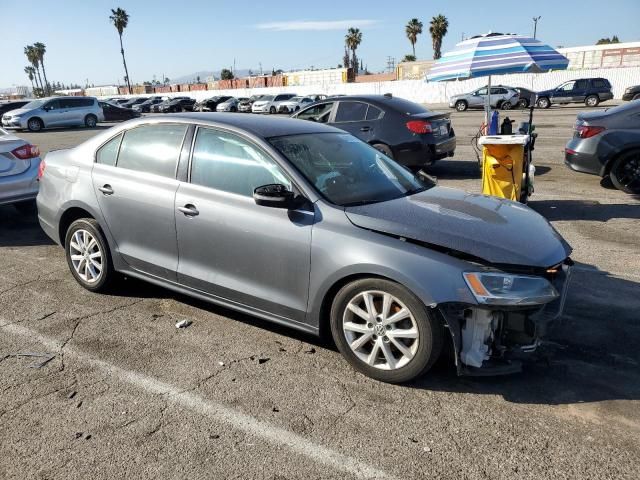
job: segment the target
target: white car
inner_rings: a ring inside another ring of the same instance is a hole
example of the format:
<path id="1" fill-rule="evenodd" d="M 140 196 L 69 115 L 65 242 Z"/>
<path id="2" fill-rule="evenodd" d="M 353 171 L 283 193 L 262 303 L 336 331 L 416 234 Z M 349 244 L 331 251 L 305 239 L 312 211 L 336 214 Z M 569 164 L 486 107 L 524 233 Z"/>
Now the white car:
<path id="1" fill-rule="evenodd" d="M 277 113 L 280 102 L 286 101 L 296 96 L 295 94 L 278 94 L 276 95 L 266 95 L 261 98 L 253 103 L 252 108 L 252 113 L 268 113 L 273 114 Z"/>
<path id="2" fill-rule="evenodd" d="M 224 102 L 221 103 L 216 106 L 216 112 L 238 112 L 239 102 L 243 101 L 248 99 L 244 97 L 238 98 L 233 97 Z"/>
<path id="3" fill-rule="evenodd" d="M 310 97 L 299 96 L 295 96 L 289 100 L 285 101 L 279 103 L 278 108 L 278 113 L 283 113 L 287 114 L 296 112 L 301 109 L 314 102 L 314 99 Z"/>
<path id="4" fill-rule="evenodd" d="M 52 127 L 85 126 L 93 129 L 98 122 L 104 121 L 104 114 L 95 97 L 84 97 L 62 96 L 61 97 L 43 98 L 31 102 L 18 109 L 7 112 L 2 117 L 2 127 L 6 128 L 25 129 L 32 131 L 39 131 L 45 128 Z"/>

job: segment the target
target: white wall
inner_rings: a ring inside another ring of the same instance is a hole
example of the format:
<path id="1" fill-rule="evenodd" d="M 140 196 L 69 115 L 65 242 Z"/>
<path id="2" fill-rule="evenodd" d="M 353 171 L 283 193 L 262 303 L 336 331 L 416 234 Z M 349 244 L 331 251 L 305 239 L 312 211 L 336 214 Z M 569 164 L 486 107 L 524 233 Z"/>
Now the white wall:
<path id="1" fill-rule="evenodd" d="M 421 80 L 411 80 L 363 83 L 338 83 L 319 86 L 275 87 L 264 88 L 179 92 L 156 95 L 173 97 L 178 96 L 189 96 L 198 100 L 224 94 L 239 97 L 246 97 L 256 94 L 266 94 L 292 92 L 303 95 L 319 93 L 330 94 L 382 94 L 387 93 L 419 103 L 447 103 L 449 97 L 456 94 L 468 92 L 487 83 L 487 77 L 461 81 L 427 83 Z M 614 98 L 620 99 L 626 87 L 640 84 L 640 67 L 559 71 L 537 74 L 517 74 L 497 76 L 492 77 L 492 83 L 526 88 L 536 91 L 552 88 L 567 80 L 590 77 L 600 77 L 607 78 L 613 86 Z"/>

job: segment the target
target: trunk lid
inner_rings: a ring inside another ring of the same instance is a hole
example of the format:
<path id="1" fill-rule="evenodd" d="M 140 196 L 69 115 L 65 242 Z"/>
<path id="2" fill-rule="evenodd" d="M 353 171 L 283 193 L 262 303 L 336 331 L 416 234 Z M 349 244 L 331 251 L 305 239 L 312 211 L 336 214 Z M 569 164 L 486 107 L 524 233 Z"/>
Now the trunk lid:
<path id="1" fill-rule="evenodd" d="M 435 137 L 450 137 L 451 129 L 450 113 L 434 112 L 423 112 L 409 115 L 409 121 L 414 120 L 423 120 L 429 122 L 432 127 L 432 132 Z"/>
<path id="2" fill-rule="evenodd" d="M 31 165 L 31 160 L 22 160 L 14 156 L 11 151 L 26 144 L 26 142 L 22 139 L 10 134 L 6 135 L 0 136 L 0 177 L 5 177 L 14 175 L 18 175 L 29 169 Z"/>

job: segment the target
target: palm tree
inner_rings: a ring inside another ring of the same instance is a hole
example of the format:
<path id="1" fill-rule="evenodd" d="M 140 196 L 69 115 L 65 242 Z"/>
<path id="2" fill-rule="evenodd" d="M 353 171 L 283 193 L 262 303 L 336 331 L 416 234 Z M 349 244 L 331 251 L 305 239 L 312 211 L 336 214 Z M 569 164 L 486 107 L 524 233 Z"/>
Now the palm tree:
<path id="1" fill-rule="evenodd" d="M 50 86 L 47 79 L 44 64 L 44 55 L 46 52 L 46 45 L 40 42 L 36 42 L 33 46 L 34 49 L 38 58 L 38 61 L 42 68 L 44 78 L 45 94 L 50 95 L 51 91 Z"/>
<path id="2" fill-rule="evenodd" d="M 43 85 L 39 70 L 39 60 L 38 55 L 34 47 L 29 45 L 24 48 L 24 52 L 28 60 L 36 71 L 37 76 L 35 77 L 36 81 L 36 86 L 40 91 L 44 93 Z"/>
<path id="3" fill-rule="evenodd" d="M 351 65 L 355 72 L 358 73 L 358 63 L 356 53 L 358 47 L 362 41 L 362 34 L 358 28 L 349 28 L 346 36 L 345 34 L 345 43 L 347 47 L 351 50 L 352 54 Z"/>
<path id="4" fill-rule="evenodd" d="M 437 16 L 432 18 L 429 30 L 432 38 L 432 42 L 434 54 L 434 59 L 437 60 L 441 58 L 441 49 L 443 37 L 447 34 L 449 24 L 447 18 L 441 14 Z"/>
<path id="5" fill-rule="evenodd" d="M 413 57 L 415 57 L 415 44 L 417 41 L 417 36 L 422 33 L 423 25 L 424 24 L 417 19 L 418 18 L 414 18 L 409 21 L 405 27 L 405 31 L 408 38 L 412 46 L 413 52 Z"/>
<path id="6" fill-rule="evenodd" d="M 33 66 L 26 66 L 25 68 L 24 66 L 24 71 L 27 75 L 31 83 L 32 87 L 32 93 L 35 89 L 34 81 L 35 75 L 35 70 Z"/>
<path id="7" fill-rule="evenodd" d="M 125 58 L 122 39 L 122 35 L 124 30 L 128 25 L 129 17 L 125 10 L 118 8 L 115 10 L 111 9 L 112 15 L 109 17 L 118 32 L 121 47 L 121 51 L 125 73 L 125 78 L 127 83 L 129 95 L 132 93 L 131 85 Z"/>

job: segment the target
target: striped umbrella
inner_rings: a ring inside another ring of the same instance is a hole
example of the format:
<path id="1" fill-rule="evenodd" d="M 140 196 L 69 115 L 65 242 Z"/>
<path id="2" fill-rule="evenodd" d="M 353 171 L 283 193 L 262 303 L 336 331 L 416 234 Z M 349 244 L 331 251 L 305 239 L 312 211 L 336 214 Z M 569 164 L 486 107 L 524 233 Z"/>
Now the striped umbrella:
<path id="1" fill-rule="evenodd" d="M 457 44 L 453 50 L 444 54 L 432 67 L 426 79 L 429 82 L 463 79 L 511 73 L 534 73 L 566 69 L 569 63 L 568 59 L 549 46 L 533 38 L 508 34 L 491 34 L 474 37 Z"/>

